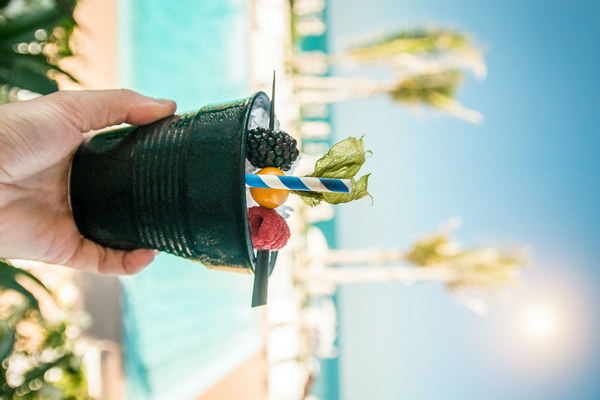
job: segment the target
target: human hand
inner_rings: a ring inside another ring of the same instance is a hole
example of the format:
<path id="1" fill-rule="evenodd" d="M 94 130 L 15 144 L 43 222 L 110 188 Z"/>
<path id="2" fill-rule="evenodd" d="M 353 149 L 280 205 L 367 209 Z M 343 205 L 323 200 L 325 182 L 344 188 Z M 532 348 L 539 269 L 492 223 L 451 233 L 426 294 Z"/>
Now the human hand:
<path id="1" fill-rule="evenodd" d="M 34 260 L 55 264 L 66 265 L 87 271 L 108 274 L 131 274 L 139 272 L 154 259 L 154 251 L 146 249 L 126 251 L 107 248 L 82 237 L 77 228 L 70 209 L 68 197 L 68 175 L 73 154 L 87 132 L 123 123 L 135 125 L 144 125 L 173 114 L 177 106 L 172 101 L 153 99 L 128 90 L 108 90 L 104 91 L 62 91 L 28 101 L 0 105 L 0 257 Z"/>

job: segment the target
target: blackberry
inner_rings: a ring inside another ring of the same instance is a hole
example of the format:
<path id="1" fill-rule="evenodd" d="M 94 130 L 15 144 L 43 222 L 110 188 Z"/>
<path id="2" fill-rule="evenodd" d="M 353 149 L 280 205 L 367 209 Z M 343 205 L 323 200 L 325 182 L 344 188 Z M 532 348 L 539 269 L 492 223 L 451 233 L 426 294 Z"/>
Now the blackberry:
<path id="1" fill-rule="evenodd" d="M 296 140 L 286 133 L 282 131 L 275 132 L 260 127 L 252 130 L 247 133 L 247 152 L 246 156 L 250 163 L 258 168 L 271 167 L 275 167 L 284 171 L 289 170 L 299 154 Z"/>

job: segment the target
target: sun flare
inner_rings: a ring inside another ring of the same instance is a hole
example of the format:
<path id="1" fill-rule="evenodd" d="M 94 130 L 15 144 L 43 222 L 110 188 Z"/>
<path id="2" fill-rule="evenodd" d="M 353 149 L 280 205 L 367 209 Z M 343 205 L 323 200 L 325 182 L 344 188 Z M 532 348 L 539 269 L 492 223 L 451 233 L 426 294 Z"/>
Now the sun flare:
<path id="1" fill-rule="evenodd" d="M 548 304 L 537 304 L 526 308 L 523 313 L 522 318 L 522 327 L 526 337 L 535 342 L 546 342 L 554 340 L 560 332 L 560 324 L 558 312 L 555 308 Z"/>

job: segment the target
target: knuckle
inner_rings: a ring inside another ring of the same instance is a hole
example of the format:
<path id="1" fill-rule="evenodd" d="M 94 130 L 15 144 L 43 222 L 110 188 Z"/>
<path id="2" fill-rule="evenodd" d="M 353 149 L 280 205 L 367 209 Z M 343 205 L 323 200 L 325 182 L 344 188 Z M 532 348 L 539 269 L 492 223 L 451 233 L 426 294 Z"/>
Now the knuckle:
<path id="1" fill-rule="evenodd" d="M 86 132 L 91 129 L 89 120 L 81 108 L 81 94 L 75 91 L 61 91 L 51 94 L 48 98 L 51 102 L 66 119 L 74 126 L 82 132 Z"/>
<path id="2" fill-rule="evenodd" d="M 116 90 L 119 94 L 125 97 L 133 98 L 141 96 L 138 93 L 130 89 L 122 88 Z"/>

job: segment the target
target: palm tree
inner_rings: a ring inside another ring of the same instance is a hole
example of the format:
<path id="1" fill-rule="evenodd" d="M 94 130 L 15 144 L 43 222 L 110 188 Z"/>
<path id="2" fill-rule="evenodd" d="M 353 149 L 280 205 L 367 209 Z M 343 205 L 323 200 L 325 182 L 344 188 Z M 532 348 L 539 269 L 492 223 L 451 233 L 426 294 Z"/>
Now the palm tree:
<path id="1" fill-rule="evenodd" d="M 463 80 L 463 72 L 458 70 L 446 70 L 444 71 L 427 73 L 410 77 L 399 81 L 395 86 L 388 91 L 388 95 L 396 102 L 413 105 L 425 104 L 429 106 L 443 111 L 449 114 L 473 123 L 478 123 L 482 121 L 483 117 L 479 112 L 467 108 L 463 106 L 455 100 L 456 93 Z"/>
<path id="2" fill-rule="evenodd" d="M 423 68 L 432 69 L 436 62 L 443 61 L 445 65 L 454 65 L 471 71 L 478 77 L 485 78 L 486 70 L 482 49 L 474 41 L 471 36 L 456 29 L 419 27 L 412 29 L 405 29 L 385 35 L 361 45 L 351 47 L 344 52 L 336 54 L 327 54 L 316 52 L 307 52 L 296 55 L 292 61 L 292 66 L 301 72 L 312 64 L 323 63 L 329 67 L 337 65 L 344 66 L 378 64 L 382 64 L 401 70 L 407 69 L 424 72 Z"/>
<path id="3" fill-rule="evenodd" d="M 416 27 L 411 29 L 404 29 L 384 35 L 380 38 L 373 40 L 369 43 L 351 48 L 349 52 L 358 58 L 367 59 L 377 58 L 382 56 L 386 58 L 389 54 L 406 53 L 438 53 L 442 51 L 461 49 L 467 48 L 471 46 L 471 39 L 466 33 L 453 29 L 448 29 L 428 27 Z"/>
<path id="4" fill-rule="evenodd" d="M 19 94 L 23 95 L 29 92 L 37 94 L 46 94 L 59 90 L 55 78 L 59 75 L 65 75 L 74 80 L 74 78 L 58 66 L 61 59 L 73 55 L 68 41 L 75 25 L 73 14 L 76 0 L 54 0 L 50 3 L 38 1 L 21 2 L 21 1 L 0 0 L 0 103 L 16 100 Z"/>
<path id="5" fill-rule="evenodd" d="M 475 45 L 469 35 L 456 30 L 445 29 L 417 28 L 410 30 L 404 30 L 388 35 L 364 45 L 354 47 L 341 54 L 327 55 L 310 54 L 297 56 L 292 63 L 298 73 L 294 78 L 300 102 L 305 104 L 320 103 L 330 103 L 385 94 L 397 103 L 410 106 L 423 105 L 437 109 L 473 123 L 482 122 L 482 115 L 476 111 L 465 108 L 456 99 L 458 88 L 462 85 L 464 72 L 470 72 L 480 79 L 486 76 L 486 69 L 481 49 Z M 382 81 L 370 78 L 323 76 L 303 74 L 303 71 L 325 70 L 324 66 L 341 65 L 350 66 L 369 67 L 378 64 L 386 66 L 396 77 L 393 81 Z"/>
<path id="6" fill-rule="evenodd" d="M 470 249 L 464 249 L 450 237 L 451 230 L 444 230 L 417 241 L 406 252 L 398 248 L 386 249 L 378 249 L 374 248 L 347 250 L 327 249 L 309 258 L 306 263 L 307 267 L 298 271 L 297 278 L 311 293 L 320 295 L 333 292 L 338 285 L 352 283 L 375 283 L 392 282 L 406 284 L 421 282 L 442 282 L 451 293 L 458 295 L 462 301 L 472 308 L 482 308 L 470 297 L 463 296 L 466 291 L 488 294 L 519 284 L 521 271 L 527 264 L 526 257 L 518 251 L 512 251 L 491 247 L 482 247 Z M 320 234 L 313 228 L 311 235 Z"/>
<path id="7" fill-rule="evenodd" d="M 390 97 L 394 102 L 412 107 L 425 105 L 444 112 L 472 123 L 480 123 L 483 118 L 479 112 L 465 107 L 456 100 L 456 94 L 463 80 L 464 72 L 457 70 L 443 70 L 404 77 L 399 77 L 396 81 L 384 82 L 379 80 L 363 78 L 296 76 L 295 81 L 298 91 L 298 98 L 301 104 L 331 103 L 360 98 L 364 98 L 384 94 Z"/>

